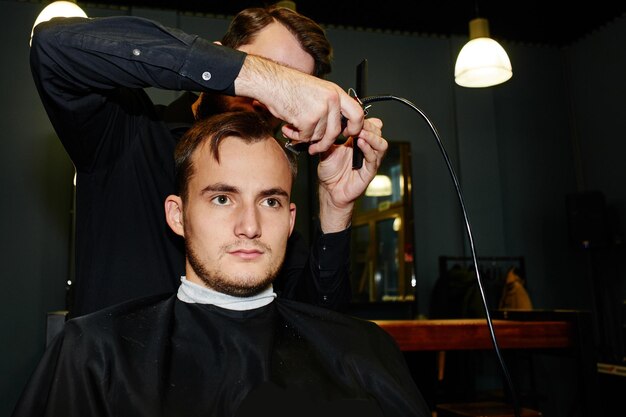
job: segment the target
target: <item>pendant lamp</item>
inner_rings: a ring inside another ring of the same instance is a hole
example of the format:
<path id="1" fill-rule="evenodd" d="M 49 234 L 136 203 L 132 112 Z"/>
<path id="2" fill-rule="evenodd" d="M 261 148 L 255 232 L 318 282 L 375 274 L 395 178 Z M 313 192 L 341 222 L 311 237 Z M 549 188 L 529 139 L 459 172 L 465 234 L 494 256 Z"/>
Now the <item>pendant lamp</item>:
<path id="1" fill-rule="evenodd" d="M 33 25 L 31 32 L 29 44 L 30 46 L 32 43 L 32 38 L 34 29 L 38 24 L 49 20 L 55 17 L 87 17 L 86 13 L 73 1 L 54 1 L 48 5 L 40 12 Z"/>
<path id="2" fill-rule="evenodd" d="M 496 41 L 489 37 L 489 25 L 487 19 L 481 18 L 475 18 L 469 22 L 469 42 L 463 46 L 457 58 L 455 66 L 455 81 L 459 86 L 474 88 L 488 87 L 500 84 L 508 80 L 512 77 L 512 68 L 511 63 L 507 54 L 503 47 Z"/>
<path id="3" fill-rule="evenodd" d="M 368 186 L 364 194 L 369 197 L 379 197 L 388 196 L 392 195 L 392 183 L 390 177 L 386 175 L 375 175 L 375 176 Z"/>

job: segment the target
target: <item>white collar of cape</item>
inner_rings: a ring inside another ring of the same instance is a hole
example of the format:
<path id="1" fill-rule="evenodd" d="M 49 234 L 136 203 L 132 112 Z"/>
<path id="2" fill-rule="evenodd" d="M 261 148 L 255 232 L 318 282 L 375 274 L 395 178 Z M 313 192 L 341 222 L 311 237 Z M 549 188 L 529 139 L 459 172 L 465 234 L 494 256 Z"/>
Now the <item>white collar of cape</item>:
<path id="1" fill-rule="evenodd" d="M 262 307 L 272 302 L 277 295 L 273 290 L 272 283 L 264 290 L 258 294 L 250 297 L 237 297 L 221 293 L 203 286 L 187 280 L 185 276 L 181 276 L 181 284 L 178 289 L 177 298 L 185 303 L 211 304 L 225 309 L 241 311 L 246 310 L 250 310 Z"/>

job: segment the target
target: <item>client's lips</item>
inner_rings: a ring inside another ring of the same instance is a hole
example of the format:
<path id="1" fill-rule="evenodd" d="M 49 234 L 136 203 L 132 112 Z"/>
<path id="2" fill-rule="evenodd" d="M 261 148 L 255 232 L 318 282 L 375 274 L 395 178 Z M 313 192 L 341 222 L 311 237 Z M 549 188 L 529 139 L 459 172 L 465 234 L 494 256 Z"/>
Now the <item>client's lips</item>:
<path id="1" fill-rule="evenodd" d="M 263 255 L 263 251 L 262 251 L 258 249 L 235 249 L 237 250 L 230 251 L 229 254 L 240 258 L 246 260 L 253 260 Z"/>

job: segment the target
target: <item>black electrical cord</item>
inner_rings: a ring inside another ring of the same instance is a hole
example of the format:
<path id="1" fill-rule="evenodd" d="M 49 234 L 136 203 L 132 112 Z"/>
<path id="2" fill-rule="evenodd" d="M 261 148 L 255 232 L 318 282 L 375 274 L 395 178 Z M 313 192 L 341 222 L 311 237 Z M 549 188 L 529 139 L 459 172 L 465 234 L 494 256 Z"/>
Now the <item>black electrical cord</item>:
<path id="1" fill-rule="evenodd" d="M 408 106 L 417 112 L 426 122 L 432 131 L 443 156 L 449 172 L 452 178 L 462 211 L 471 251 L 472 258 L 485 313 L 487 322 L 494 348 L 496 354 L 510 391 L 515 415 L 515 417 L 520 417 L 520 410 L 515 389 L 503 358 L 500 351 L 489 311 L 476 256 L 475 247 L 469 220 L 459 182 L 447 153 L 439 136 L 438 131 L 422 110 L 407 99 L 391 95 L 378 95 L 359 99 L 365 109 L 368 104 L 378 102 L 396 100 Z"/>

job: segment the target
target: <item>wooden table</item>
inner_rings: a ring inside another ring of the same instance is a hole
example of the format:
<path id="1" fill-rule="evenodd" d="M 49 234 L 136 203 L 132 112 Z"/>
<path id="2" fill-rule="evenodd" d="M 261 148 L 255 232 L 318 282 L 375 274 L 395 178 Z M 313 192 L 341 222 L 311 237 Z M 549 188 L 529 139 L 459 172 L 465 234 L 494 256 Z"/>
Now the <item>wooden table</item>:
<path id="1" fill-rule="evenodd" d="M 598 416 L 595 405 L 597 388 L 597 368 L 592 335 L 593 328 L 588 312 L 570 311 L 534 311 L 532 312 L 504 313 L 498 318 L 494 318 L 492 322 L 498 345 L 501 349 L 527 349 L 566 355 L 573 357 L 582 391 L 580 397 L 582 415 L 589 417 Z M 478 350 L 494 349 L 486 319 L 442 319 L 440 320 L 372 320 L 391 335 L 397 342 L 401 350 L 406 352 L 419 351 Z"/>
<path id="2" fill-rule="evenodd" d="M 393 336 L 403 351 L 445 350 L 462 350 L 493 349 L 493 345 L 486 319 L 443 319 L 441 320 L 373 320 L 381 327 Z M 492 322 L 498 345 L 503 349 L 569 348 L 573 346 L 573 323 L 566 321 L 534 321 L 500 320 L 496 319 Z"/>

